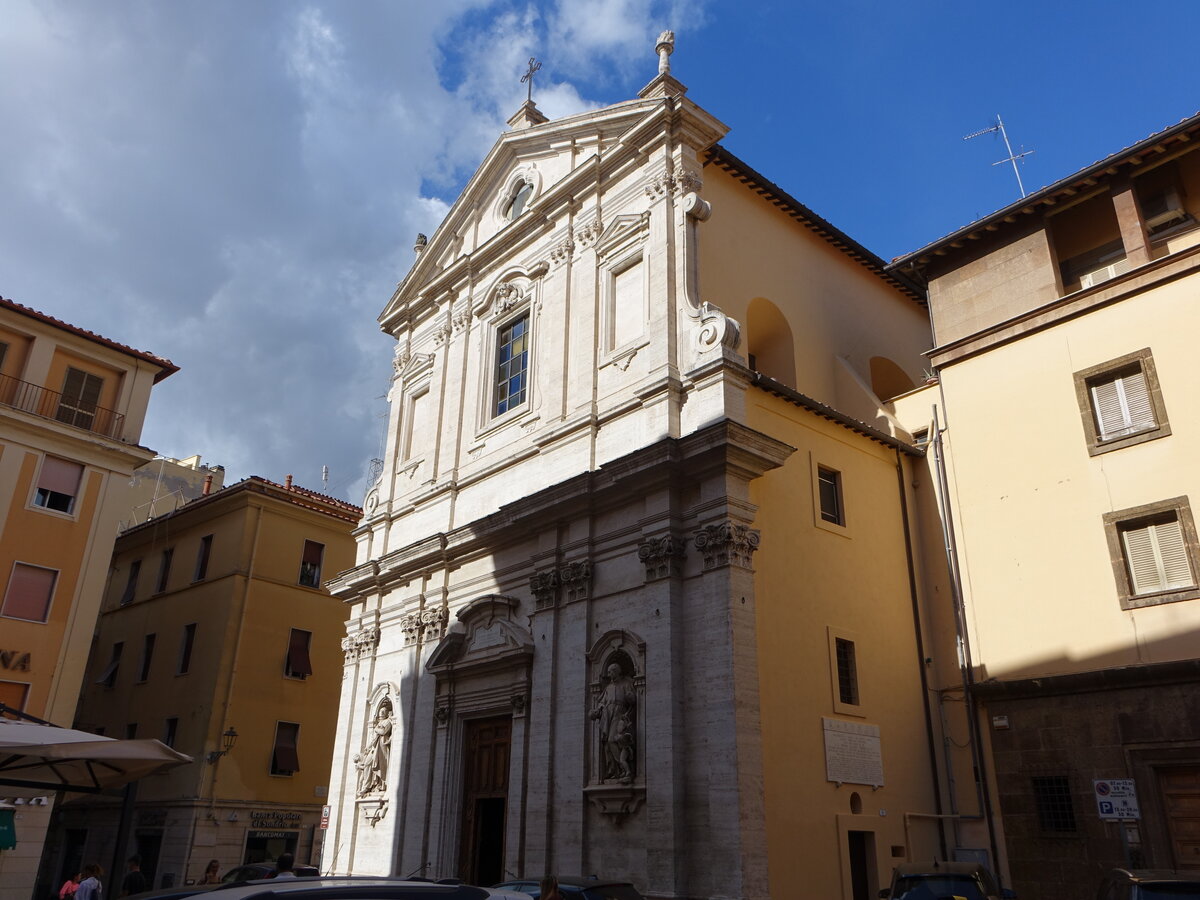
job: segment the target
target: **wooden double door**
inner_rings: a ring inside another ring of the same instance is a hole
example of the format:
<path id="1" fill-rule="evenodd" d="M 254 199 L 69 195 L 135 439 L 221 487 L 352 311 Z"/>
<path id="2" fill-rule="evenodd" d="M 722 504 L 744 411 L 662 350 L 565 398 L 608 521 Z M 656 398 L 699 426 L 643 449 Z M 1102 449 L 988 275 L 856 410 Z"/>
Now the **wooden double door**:
<path id="1" fill-rule="evenodd" d="M 485 719 L 469 720 L 464 723 L 464 781 L 459 876 L 468 883 L 488 886 L 505 880 L 504 857 L 512 724 L 511 716 Z"/>

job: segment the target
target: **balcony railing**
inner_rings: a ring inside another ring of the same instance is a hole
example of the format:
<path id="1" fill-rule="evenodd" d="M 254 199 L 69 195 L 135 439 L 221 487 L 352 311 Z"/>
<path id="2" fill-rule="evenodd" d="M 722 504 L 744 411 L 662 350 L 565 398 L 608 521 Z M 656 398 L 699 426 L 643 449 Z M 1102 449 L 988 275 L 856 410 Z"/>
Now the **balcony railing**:
<path id="1" fill-rule="evenodd" d="M 64 397 L 61 393 L 8 376 L 0 376 L 0 404 L 44 418 L 53 420 L 97 434 L 119 439 L 122 433 L 124 416 L 114 411 L 88 403 L 80 399 Z"/>

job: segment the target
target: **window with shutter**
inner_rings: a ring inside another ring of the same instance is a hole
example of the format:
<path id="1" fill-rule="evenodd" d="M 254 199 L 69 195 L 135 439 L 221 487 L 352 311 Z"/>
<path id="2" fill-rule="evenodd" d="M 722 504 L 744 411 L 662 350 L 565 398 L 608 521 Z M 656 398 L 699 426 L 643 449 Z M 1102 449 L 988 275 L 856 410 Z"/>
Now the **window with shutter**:
<path id="1" fill-rule="evenodd" d="M 103 384 L 103 378 L 72 367 L 68 367 L 61 394 L 59 406 L 55 417 L 59 421 L 86 429 L 92 428 Z"/>
<path id="2" fill-rule="evenodd" d="M 320 587 L 320 577 L 325 545 L 314 541 L 306 540 L 304 544 L 298 582 L 301 585 L 316 588 Z"/>
<path id="3" fill-rule="evenodd" d="M 65 513 L 73 512 L 83 472 L 83 465 L 51 456 L 47 456 L 43 459 L 33 503 L 43 508 Z"/>
<path id="4" fill-rule="evenodd" d="M 1197 584 L 1197 537 L 1187 498 L 1177 498 L 1168 501 L 1108 514 L 1105 519 L 1114 571 L 1122 606 L 1126 609 L 1175 601 L 1200 598 L 1200 588 Z"/>
<path id="5" fill-rule="evenodd" d="M 3 602 L 0 606 L 0 615 L 6 617 L 46 623 L 57 577 L 57 570 L 15 562 Z"/>
<path id="6" fill-rule="evenodd" d="M 312 632 L 292 628 L 290 635 L 285 667 L 285 677 L 303 679 L 312 674 L 313 669 L 310 654 Z"/>
<path id="7" fill-rule="evenodd" d="M 1151 352 L 1147 348 L 1074 374 L 1076 387 L 1089 455 L 1096 455 L 1166 436 L 1171 433 Z"/>
<path id="8" fill-rule="evenodd" d="M 270 770 L 271 775 L 291 776 L 300 769 L 298 759 L 298 738 L 299 724 L 279 721 L 277 726 Z"/>

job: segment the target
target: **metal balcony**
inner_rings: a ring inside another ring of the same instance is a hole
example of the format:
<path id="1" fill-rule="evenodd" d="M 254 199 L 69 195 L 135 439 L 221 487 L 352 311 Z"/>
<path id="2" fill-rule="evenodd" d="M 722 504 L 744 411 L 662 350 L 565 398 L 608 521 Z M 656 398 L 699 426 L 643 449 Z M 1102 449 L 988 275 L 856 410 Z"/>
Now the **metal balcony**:
<path id="1" fill-rule="evenodd" d="M 121 440 L 124 416 L 112 410 L 97 406 L 76 398 L 65 398 L 61 393 L 9 376 L 0 376 L 0 404 L 44 418 L 54 420 L 89 432 Z"/>

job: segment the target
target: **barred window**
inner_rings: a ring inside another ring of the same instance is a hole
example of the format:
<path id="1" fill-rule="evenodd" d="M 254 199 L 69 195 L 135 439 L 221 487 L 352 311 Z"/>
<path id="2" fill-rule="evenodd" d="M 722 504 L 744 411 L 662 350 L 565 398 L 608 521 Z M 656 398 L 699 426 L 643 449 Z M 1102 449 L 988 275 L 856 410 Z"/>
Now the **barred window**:
<path id="1" fill-rule="evenodd" d="M 1040 827 L 1044 832 L 1065 833 L 1075 833 L 1077 828 L 1069 780 L 1067 776 L 1058 775 L 1054 776 L 1034 776 L 1031 780 Z"/>

